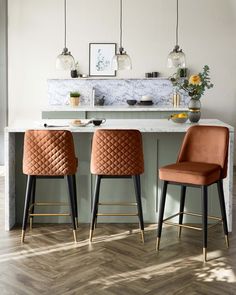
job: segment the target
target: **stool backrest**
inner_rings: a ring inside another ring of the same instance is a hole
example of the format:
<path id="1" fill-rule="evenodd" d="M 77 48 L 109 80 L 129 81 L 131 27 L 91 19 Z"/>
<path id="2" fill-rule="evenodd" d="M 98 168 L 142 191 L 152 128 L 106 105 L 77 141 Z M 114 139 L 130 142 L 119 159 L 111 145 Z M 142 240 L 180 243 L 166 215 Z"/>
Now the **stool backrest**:
<path id="1" fill-rule="evenodd" d="M 72 175 L 76 173 L 77 167 L 77 159 L 75 155 L 73 139 L 72 135 L 70 131 L 60 130 L 29 130 L 25 132 L 24 142 L 23 165 L 23 173 L 29 175 L 59 176 L 68 175 Z"/>
<path id="2" fill-rule="evenodd" d="M 115 130 L 101 129 L 95 131 L 93 138 L 91 160 L 91 173 L 99 175 L 138 175 L 144 172 L 143 148 L 142 145 L 142 137 L 141 133 L 137 130 Z"/>
<path id="3" fill-rule="evenodd" d="M 186 161 L 195 162 L 209 163 L 216 164 L 220 165 L 222 169 L 221 178 L 225 178 L 227 175 L 228 146 L 229 142 L 229 132 L 228 128 L 224 127 L 216 126 L 191 126 L 188 130 L 184 138 L 183 142 L 178 158 L 177 162 L 182 162 Z"/>

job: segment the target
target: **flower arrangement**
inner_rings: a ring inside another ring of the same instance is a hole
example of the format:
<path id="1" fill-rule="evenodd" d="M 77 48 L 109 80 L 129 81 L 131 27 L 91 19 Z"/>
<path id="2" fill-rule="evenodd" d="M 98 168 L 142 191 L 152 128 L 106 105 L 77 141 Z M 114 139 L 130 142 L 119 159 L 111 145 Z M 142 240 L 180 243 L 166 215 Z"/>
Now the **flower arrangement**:
<path id="1" fill-rule="evenodd" d="M 187 92 L 192 99 L 199 100 L 204 93 L 206 89 L 211 89 L 214 85 L 210 82 L 209 71 L 209 66 L 205 65 L 202 72 L 196 75 L 191 75 L 189 79 L 185 79 L 177 77 L 175 73 L 175 77 L 171 77 L 170 80 L 175 88 L 179 90 L 183 90 Z"/>

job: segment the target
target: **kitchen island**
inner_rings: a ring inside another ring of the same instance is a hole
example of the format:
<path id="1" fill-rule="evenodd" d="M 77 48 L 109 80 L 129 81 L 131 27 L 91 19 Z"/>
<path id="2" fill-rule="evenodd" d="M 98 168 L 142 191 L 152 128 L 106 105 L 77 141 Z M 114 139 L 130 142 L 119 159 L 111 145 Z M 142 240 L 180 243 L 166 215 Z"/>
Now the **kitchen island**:
<path id="1" fill-rule="evenodd" d="M 90 221 L 90 217 L 94 178 L 90 175 L 90 163 L 91 141 L 93 133 L 97 128 L 120 129 L 137 129 L 141 131 L 143 136 L 145 171 L 141 177 L 142 191 L 142 199 L 144 215 L 144 219 L 146 223 L 153 223 L 157 222 L 159 197 L 161 188 L 161 183 L 158 179 L 158 168 L 163 165 L 176 161 L 177 155 L 184 135 L 186 131 L 191 125 L 190 123 L 176 124 L 166 119 L 108 119 L 105 124 L 99 127 L 95 127 L 91 125 L 84 127 L 71 127 L 69 124 L 71 120 L 41 120 L 40 122 L 26 121 L 22 121 L 16 122 L 5 129 L 5 152 L 6 174 L 5 195 L 6 199 L 5 206 L 5 226 L 6 230 L 10 230 L 16 223 L 21 223 L 24 202 L 24 198 L 26 183 L 26 177 L 22 172 L 23 139 L 25 130 L 30 129 L 44 129 L 43 124 L 54 125 L 65 125 L 68 127 L 53 127 L 47 129 L 63 129 L 70 130 L 73 134 L 76 149 L 76 153 L 79 159 L 79 164 L 77 176 L 77 185 L 79 218 L 79 222 L 86 223 Z M 228 222 L 230 232 L 232 229 L 232 199 L 233 177 L 233 151 L 234 129 L 233 127 L 218 120 L 211 119 L 201 119 L 198 125 L 211 125 L 226 126 L 230 131 L 228 164 L 228 175 L 224 182 L 224 189 Z M 134 194 L 131 180 L 111 180 L 103 185 L 101 195 L 107 200 L 117 198 L 128 201 L 133 200 Z M 66 184 L 58 180 L 39 180 L 39 184 L 35 196 L 39 195 L 41 200 L 58 200 L 63 201 L 67 199 L 67 195 Z M 200 191 L 195 188 L 188 188 L 187 193 L 186 206 L 188 210 L 195 211 L 200 211 Z M 167 208 L 166 213 L 169 214 L 178 211 L 179 188 L 174 186 L 168 190 Z M 218 197 L 216 200 L 216 189 L 213 184 L 209 189 L 209 215 L 219 215 Z M 137 222 L 137 220 L 132 218 L 127 217 L 126 219 L 118 217 L 106 218 L 105 217 L 98 220 L 102 222 Z M 42 219 L 36 219 L 40 222 L 65 222 L 70 221 L 63 217 L 59 219 L 56 216 L 53 220 L 49 218 Z M 199 220 L 191 219 L 185 219 L 189 222 L 199 222 Z M 105 208 L 111 212 L 112 208 Z"/>

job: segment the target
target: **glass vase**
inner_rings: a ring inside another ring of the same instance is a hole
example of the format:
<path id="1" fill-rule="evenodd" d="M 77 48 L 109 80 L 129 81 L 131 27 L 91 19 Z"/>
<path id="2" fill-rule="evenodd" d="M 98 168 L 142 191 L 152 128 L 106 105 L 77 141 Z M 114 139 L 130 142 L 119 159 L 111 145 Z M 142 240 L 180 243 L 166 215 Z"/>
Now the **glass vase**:
<path id="1" fill-rule="evenodd" d="M 194 98 L 190 99 L 188 106 L 189 110 L 189 118 L 190 122 L 195 123 L 196 123 L 200 120 L 201 114 L 201 103 L 199 99 L 192 99 Z"/>

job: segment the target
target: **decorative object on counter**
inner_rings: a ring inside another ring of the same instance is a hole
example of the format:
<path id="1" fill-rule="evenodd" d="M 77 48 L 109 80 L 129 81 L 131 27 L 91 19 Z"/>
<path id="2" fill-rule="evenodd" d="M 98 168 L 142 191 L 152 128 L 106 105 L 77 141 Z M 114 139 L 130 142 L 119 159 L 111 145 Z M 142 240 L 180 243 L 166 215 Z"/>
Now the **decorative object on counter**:
<path id="1" fill-rule="evenodd" d="M 123 0 L 120 0 L 120 36 L 119 49 L 118 53 L 115 54 L 112 59 L 112 66 L 114 70 L 130 70 L 132 69 L 132 65 L 130 57 L 126 52 L 123 47 L 122 41 L 123 33 L 123 22 L 122 24 L 123 17 L 122 13 L 123 5 Z"/>
<path id="2" fill-rule="evenodd" d="M 141 105 L 145 105 L 143 106 L 147 105 L 145 106 L 152 105 L 153 104 L 152 97 L 149 95 L 143 95 L 141 98 L 141 99 L 138 104 Z"/>
<path id="3" fill-rule="evenodd" d="M 100 125 L 105 123 L 106 121 L 106 119 L 101 119 L 95 118 L 90 121 L 92 122 L 94 126 L 100 126 Z"/>
<path id="4" fill-rule="evenodd" d="M 78 78 L 79 76 L 79 69 L 78 62 L 76 62 L 75 65 L 71 70 L 71 77 L 74 78 Z"/>
<path id="5" fill-rule="evenodd" d="M 105 102 L 105 96 L 101 96 L 103 97 L 95 97 L 95 105 L 99 106 L 103 106 Z"/>
<path id="6" fill-rule="evenodd" d="M 112 67 L 112 58 L 114 55 L 116 51 L 116 43 L 89 43 L 89 76 L 116 76 L 116 72 Z"/>
<path id="7" fill-rule="evenodd" d="M 145 73 L 145 78 L 152 78 L 152 73 L 148 72 L 150 73 Z"/>
<path id="8" fill-rule="evenodd" d="M 73 107 L 75 107 L 79 105 L 80 103 L 80 93 L 78 92 L 70 92 L 70 105 Z"/>
<path id="9" fill-rule="evenodd" d="M 152 76 L 153 78 L 157 78 L 159 76 L 159 72 L 152 72 Z"/>
<path id="10" fill-rule="evenodd" d="M 178 33 L 179 15 L 179 0 L 176 0 L 176 42 L 175 42 L 176 44 L 173 50 L 169 53 L 167 62 L 167 66 L 170 68 L 184 68 L 186 64 L 186 61 L 184 52 L 180 48 L 178 44 Z"/>
<path id="11" fill-rule="evenodd" d="M 61 54 L 57 56 L 56 63 L 56 69 L 63 70 L 71 70 L 75 65 L 74 57 L 72 56 L 67 47 L 66 42 L 66 32 L 67 24 L 66 20 L 67 8 L 67 0 L 64 0 L 64 48 Z"/>
<path id="12" fill-rule="evenodd" d="M 190 97 L 189 106 L 188 104 L 189 110 L 189 120 L 193 123 L 194 123 L 198 122 L 201 116 L 201 104 L 200 99 L 201 97 L 204 93 L 206 89 L 209 89 L 213 87 L 213 85 L 210 81 L 209 72 L 209 66 L 205 65 L 202 72 L 196 75 L 191 75 L 189 79 L 184 79 L 176 77 L 172 77 L 171 79 L 172 83 L 177 89 L 186 91 Z"/>
<path id="13" fill-rule="evenodd" d="M 177 76 L 180 78 L 186 78 L 187 76 L 187 68 L 179 68 L 177 71 Z"/>
<path id="14" fill-rule="evenodd" d="M 170 118 L 173 122 L 178 123 L 185 123 L 188 119 L 188 114 L 186 113 L 179 113 L 177 114 L 173 114 L 169 117 L 168 121 Z"/>
<path id="15" fill-rule="evenodd" d="M 132 106 L 136 104 L 137 102 L 137 100 L 133 99 L 129 99 L 126 101 L 128 105 Z"/>
<path id="16" fill-rule="evenodd" d="M 180 105 L 180 94 L 176 91 L 174 91 L 173 94 L 172 99 L 172 103 L 174 107 L 179 107 Z"/>
<path id="17" fill-rule="evenodd" d="M 145 78 L 157 78 L 159 76 L 159 72 L 147 72 L 149 73 L 145 73 Z"/>
<path id="18" fill-rule="evenodd" d="M 71 78 L 78 78 L 78 75 L 77 70 L 71 70 Z"/>

